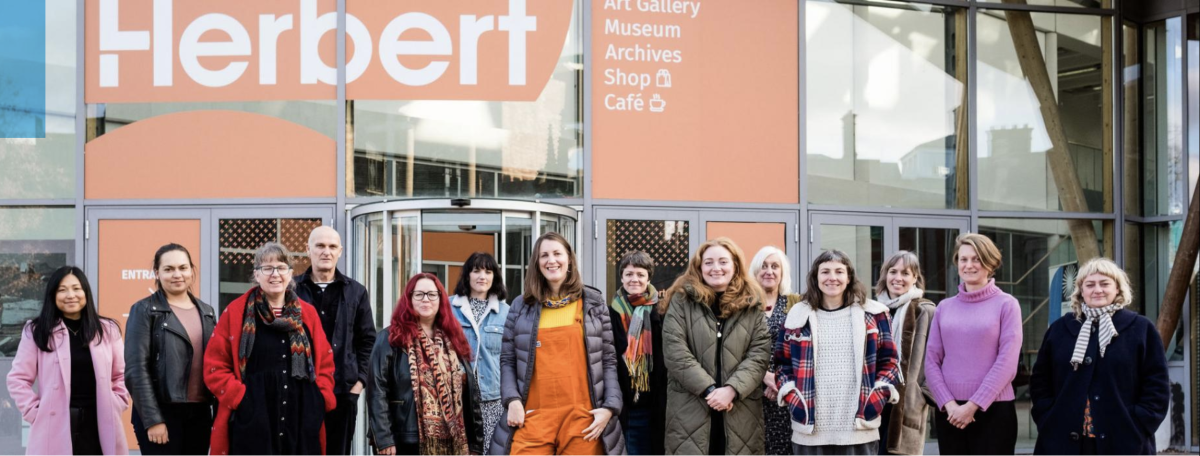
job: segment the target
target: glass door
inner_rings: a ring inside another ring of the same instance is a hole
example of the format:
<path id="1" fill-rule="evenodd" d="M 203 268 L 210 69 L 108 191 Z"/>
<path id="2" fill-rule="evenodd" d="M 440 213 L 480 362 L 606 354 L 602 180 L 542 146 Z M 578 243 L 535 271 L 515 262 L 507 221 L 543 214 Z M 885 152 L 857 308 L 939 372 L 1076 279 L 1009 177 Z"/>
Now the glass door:
<path id="1" fill-rule="evenodd" d="M 926 280 L 926 297 L 936 302 L 957 293 L 957 274 L 951 259 L 954 242 L 958 235 L 969 231 L 969 220 L 964 218 L 914 217 L 898 217 L 871 215 L 817 213 L 811 216 L 810 235 L 810 260 L 817 257 L 822 251 L 834 248 L 842 250 L 850 256 L 865 285 L 872 290 L 880 277 L 880 269 L 888 257 L 898 250 L 907 250 L 915 253 L 920 260 L 922 272 Z M 810 265 L 804 265 L 805 274 Z"/>
<path id="2" fill-rule="evenodd" d="M 594 234 L 597 241 L 594 245 L 597 250 L 592 256 L 591 271 L 582 271 L 586 274 L 593 274 L 590 283 L 598 285 L 606 297 L 611 297 L 620 285 L 620 272 L 616 268 L 621 258 L 630 251 L 639 250 L 647 253 L 655 260 L 655 269 L 652 273 L 651 284 L 662 293 L 686 270 L 691 253 L 700 243 L 700 236 L 695 232 L 699 217 L 698 211 L 679 211 L 612 209 L 597 209 L 595 216 L 597 229 Z"/>
<path id="3" fill-rule="evenodd" d="M 267 242 L 278 242 L 288 249 L 293 263 L 293 275 L 304 273 L 309 267 L 307 248 L 309 234 L 315 227 L 332 224 L 333 210 L 328 208 L 269 208 L 265 209 L 216 209 L 212 211 L 216 229 L 208 232 L 211 244 L 217 246 L 216 250 L 208 253 L 212 264 L 216 265 L 217 282 L 211 296 L 216 296 L 215 302 L 210 302 L 220 315 L 226 306 L 253 287 L 253 258 L 257 249 Z M 343 240 L 343 255 L 345 255 L 345 240 Z"/>

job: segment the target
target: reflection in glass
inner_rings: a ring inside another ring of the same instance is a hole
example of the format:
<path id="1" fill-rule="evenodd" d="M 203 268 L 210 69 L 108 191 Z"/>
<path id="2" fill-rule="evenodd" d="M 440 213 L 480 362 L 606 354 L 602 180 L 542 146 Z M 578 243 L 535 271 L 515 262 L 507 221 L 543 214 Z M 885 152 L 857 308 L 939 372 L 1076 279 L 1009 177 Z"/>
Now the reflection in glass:
<path id="1" fill-rule="evenodd" d="M 1123 47 L 1122 51 L 1123 67 L 1123 98 L 1122 102 L 1123 120 L 1122 131 L 1123 135 L 1124 195 L 1124 211 L 1126 215 L 1142 216 L 1142 196 L 1143 189 L 1141 179 L 1142 152 L 1140 139 L 1141 125 L 1140 121 L 1141 107 L 1141 53 L 1139 28 L 1136 23 L 1125 21 L 1123 27 Z"/>
<path id="2" fill-rule="evenodd" d="M 307 254 L 307 241 L 311 230 L 323 224 L 320 218 L 306 219 L 273 218 L 269 219 L 220 219 L 218 223 L 219 227 L 218 314 L 224 311 L 226 306 L 256 285 L 253 276 L 253 262 L 255 254 L 260 247 L 267 242 L 278 242 L 289 250 L 293 265 L 292 275 L 303 273 L 309 268 L 310 264 Z"/>
<path id="3" fill-rule="evenodd" d="M 384 327 L 384 294 L 382 289 L 383 269 L 383 237 L 382 214 L 377 213 L 354 218 L 354 246 L 358 251 L 353 277 L 360 281 L 368 291 L 371 300 L 375 321 L 376 329 Z"/>
<path id="4" fill-rule="evenodd" d="M 386 315 L 391 316 L 391 309 L 395 306 L 407 285 L 408 279 L 418 271 L 418 266 L 417 262 L 419 257 L 418 248 L 418 217 L 414 215 L 393 214 L 391 220 L 391 248 L 390 257 L 392 272 L 392 296 L 386 298 L 385 302 L 388 307 Z"/>
<path id="5" fill-rule="evenodd" d="M 536 101 L 512 102 L 426 100 L 398 101 L 356 100 L 349 102 L 352 131 L 347 135 L 352 157 L 347 166 L 346 190 L 349 197 L 491 197 L 576 198 L 582 196 L 582 43 L 580 23 L 582 3 L 576 1 L 571 27 L 557 65 L 543 91 Z"/>
<path id="6" fill-rule="evenodd" d="M 884 245 L 884 228 L 880 226 L 865 226 L 820 224 L 819 229 L 820 250 L 838 249 L 849 255 L 852 260 L 860 281 L 870 289 L 880 278 L 879 272 L 885 258 Z M 808 267 L 803 270 L 807 273 Z"/>
<path id="7" fill-rule="evenodd" d="M 925 280 L 924 297 L 937 303 L 946 298 L 956 295 L 959 281 L 955 264 L 951 260 L 956 238 L 960 233 L 958 229 L 905 227 L 899 227 L 899 249 L 915 253 L 920 261 L 922 274 Z M 875 281 L 867 285 L 873 289 Z"/>
<path id="8" fill-rule="evenodd" d="M 810 202 L 818 204 L 885 206 L 942 209 L 967 207 L 965 120 L 966 42 L 966 10 L 932 5 L 864 6 L 811 1 L 806 3 L 807 31 L 807 61 L 810 68 L 806 83 L 808 88 L 807 161 Z"/>
<path id="9" fill-rule="evenodd" d="M 1142 215 L 1147 216 L 1183 214 L 1185 202 L 1185 171 L 1183 135 L 1183 105 L 1184 101 L 1182 57 L 1182 20 L 1177 17 L 1144 26 L 1143 32 L 1143 50 L 1142 147 L 1142 160 L 1138 164 L 1141 171 L 1141 183 Z"/>
<path id="10" fill-rule="evenodd" d="M 0 376 L 6 378 L 11 368 L 12 357 L 16 354 L 25 323 L 35 317 L 40 311 L 49 276 L 58 268 L 75 262 L 74 208 L 0 208 Z M 21 454 L 25 452 L 22 437 L 23 430 L 26 426 L 5 385 L 0 389 L 0 432 L 0 454 Z"/>
<path id="11" fill-rule="evenodd" d="M 1002 266 L 995 273 L 995 280 L 998 287 L 1016 298 L 1020 304 L 1024 333 L 1017 378 L 1013 383 L 1017 399 L 1018 423 L 1018 448 L 1032 448 L 1038 432 L 1029 416 L 1028 376 L 1049 324 L 1069 310 L 1069 297 L 1064 299 L 1063 292 L 1051 293 L 1052 290 L 1063 290 L 1064 284 L 1073 284 L 1073 273 L 1078 267 L 1077 247 L 1071 235 L 1072 231 L 1065 220 L 1025 219 L 979 219 L 979 232 L 993 240 L 1002 254 Z M 1091 222 L 1100 240 L 1096 246 L 1102 255 L 1112 255 L 1103 250 L 1103 239 L 1112 232 L 1111 222 Z"/>
<path id="12" fill-rule="evenodd" d="M 533 235 L 533 223 L 531 218 L 525 217 L 505 216 L 505 242 L 505 254 L 503 259 L 497 259 L 503 262 L 502 266 L 505 273 L 505 283 L 511 301 L 523 293 L 525 272 L 532 253 Z"/>
<path id="13" fill-rule="evenodd" d="M 1109 210 L 1111 206 L 1111 159 L 1106 159 L 1104 138 L 1111 133 L 1102 110 L 1104 92 L 1112 89 L 1103 82 L 1102 54 L 1109 52 L 1110 43 L 1102 37 L 1101 16 L 993 11 L 980 11 L 976 18 L 977 28 L 977 145 L 979 177 L 979 205 L 982 210 L 1097 212 Z M 1056 105 L 1044 107 L 1038 98 L 1058 100 Z M 1032 47 L 1016 47 L 1014 39 Z M 1033 49 L 1025 53 L 1016 49 Z"/>
<path id="14" fill-rule="evenodd" d="M 680 220 L 623 220 L 611 219 L 606 221 L 606 238 L 605 255 L 606 277 L 604 292 L 606 296 L 613 296 L 621 286 L 621 275 L 623 271 L 618 271 L 617 267 L 622 257 L 630 251 L 638 250 L 648 253 L 655 261 L 655 268 L 652 272 L 651 284 L 659 291 L 664 291 L 681 275 L 685 272 L 690 256 L 690 229 L 688 221 Z"/>
<path id="15" fill-rule="evenodd" d="M 45 0 L 45 137 L 34 139 L 0 138 L 0 199 L 43 199 L 74 198 L 75 187 L 76 87 L 77 75 L 76 56 L 77 32 L 76 21 L 77 3 L 73 0 Z M 0 107 L 0 119 L 7 118 L 9 112 Z M 8 105 L 0 99 L 0 105 Z"/>
<path id="16" fill-rule="evenodd" d="M 336 138 L 338 127 L 336 102 L 332 99 L 312 101 L 263 101 L 241 102 L 176 102 L 154 103 L 115 103 L 87 105 L 87 123 L 88 141 L 137 121 L 168 114 L 193 111 L 222 110 L 243 112 L 266 115 L 301 125 L 332 138 Z"/>
<path id="17" fill-rule="evenodd" d="M 1134 304 L 1129 308 L 1140 313 L 1152 321 L 1158 321 L 1162 302 L 1182 231 L 1183 221 L 1155 224 L 1126 224 L 1125 239 L 1125 270 L 1129 276 L 1134 295 Z M 1169 360 L 1183 360 L 1183 345 L 1172 341 L 1167 351 Z M 1183 336 L 1181 324 L 1178 336 Z"/>
<path id="18" fill-rule="evenodd" d="M 445 212 L 425 211 L 422 216 L 422 271 L 437 275 L 451 294 L 461 272 L 461 266 L 473 252 L 485 252 L 496 256 L 500 248 L 501 216 L 500 212 Z"/>
<path id="19" fill-rule="evenodd" d="M 1187 195 L 1194 195 L 1197 183 L 1200 178 L 1200 13 L 1188 15 L 1188 35 L 1187 42 L 1188 64 L 1187 77 L 1189 81 L 1188 85 L 1189 129 L 1188 138 L 1190 186 Z M 1200 433 L 1194 433 L 1195 437 L 1200 439 Z M 1193 422 L 1200 426 L 1199 420 Z"/>

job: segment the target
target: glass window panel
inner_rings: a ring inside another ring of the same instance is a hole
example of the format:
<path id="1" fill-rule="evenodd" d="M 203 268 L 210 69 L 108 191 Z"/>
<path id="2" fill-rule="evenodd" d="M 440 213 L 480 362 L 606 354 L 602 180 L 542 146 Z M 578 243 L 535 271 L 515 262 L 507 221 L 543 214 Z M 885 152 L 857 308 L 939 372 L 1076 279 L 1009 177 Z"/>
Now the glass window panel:
<path id="1" fill-rule="evenodd" d="M 383 304 L 387 306 L 386 314 L 390 317 L 392 309 L 397 304 L 399 297 L 403 294 L 409 278 L 417 273 L 419 269 L 418 262 L 420 257 L 418 250 L 419 228 L 416 215 L 408 215 L 394 214 L 391 221 L 391 250 L 389 258 L 392 269 L 392 296 L 387 297 Z"/>
<path id="2" fill-rule="evenodd" d="M 898 231 L 899 249 L 910 251 L 917 255 L 925 282 L 924 297 L 935 302 L 957 294 L 959 281 L 955 264 L 951 260 L 956 239 L 960 233 L 958 229 L 909 227 L 900 227 Z M 872 289 L 876 282 L 868 284 Z"/>
<path id="3" fill-rule="evenodd" d="M 1141 174 L 1142 152 L 1140 145 L 1141 86 L 1140 35 L 1138 25 L 1132 22 L 1125 22 L 1123 28 L 1123 44 L 1122 55 L 1124 71 L 1122 72 L 1124 93 L 1122 103 L 1123 118 L 1124 192 L 1125 215 L 1142 216 L 1142 187 Z"/>
<path id="4" fill-rule="evenodd" d="M 1182 232 L 1183 221 L 1155 224 L 1128 224 L 1125 235 L 1126 263 L 1126 271 L 1129 276 L 1134 295 L 1134 304 L 1130 306 L 1131 310 L 1138 311 L 1152 321 L 1157 321 L 1160 315 L 1162 302 Z M 1173 341 L 1168 347 L 1168 357 L 1172 360 L 1183 360 L 1183 345 Z M 1182 323 L 1176 337 L 1182 337 Z"/>
<path id="5" fill-rule="evenodd" d="M 499 250 L 501 227 L 501 212 L 496 212 L 424 211 L 422 218 L 422 270 L 436 274 L 448 290 L 452 294 L 461 273 L 461 267 L 470 255 L 476 252 L 485 252 L 495 256 Z"/>
<path id="6" fill-rule="evenodd" d="M 1029 0 L 1026 2 L 1028 5 L 1041 6 L 1070 7 L 1089 8 L 1112 8 L 1112 0 Z M 983 0 L 998 3 L 1008 3 L 998 0 Z"/>
<path id="7" fill-rule="evenodd" d="M 507 287 L 510 301 L 523 294 L 525 272 L 532 253 L 533 235 L 533 223 L 531 218 L 515 217 L 505 217 L 505 251 L 502 259 L 505 272 L 505 283 Z"/>
<path id="8" fill-rule="evenodd" d="M 378 329 L 384 327 L 384 293 L 382 287 L 383 267 L 383 243 L 382 214 L 377 213 L 360 216 L 354 219 L 354 247 L 357 251 L 354 277 L 362 283 L 368 291 L 374 312 L 375 324 Z"/>
<path id="9" fill-rule="evenodd" d="M 58 268 L 75 262 L 75 210 L 71 208 L 0 208 L 0 375 L 6 378 L 11 368 L 12 360 L 17 350 L 25 323 L 36 316 L 40 311 L 49 276 Z M 0 388 L 0 402 L 7 405 L 0 414 L 0 454 L 21 454 L 25 452 L 23 434 L 27 426 L 16 411 L 6 385 Z"/>
<path id="10" fill-rule="evenodd" d="M 76 2 L 72 0 L 46 0 L 45 49 L 45 137 L 36 139 L 18 139 L 0 138 L 0 199 L 41 199 L 74 198 L 76 179 L 75 147 L 76 129 L 75 123 L 77 99 L 76 31 Z M 0 117 L 5 115 L 0 108 Z"/>
<path id="11" fill-rule="evenodd" d="M 1110 43 L 1102 38 L 1101 16 L 1003 11 L 981 11 L 977 18 L 978 137 L 979 205 L 982 210 L 1097 212 L 1105 211 L 1111 187 L 1104 179 L 1111 173 L 1111 160 L 1104 159 L 1103 138 L 1111 133 L 1102 113 L 1102 96 L 1105 89 L 1102 64 L 1103 53 L 1110 51 Z M 1057 100 L 1053 108 L 1041 109 L 1041 99 Z M 1014 36 L 1023 46 L 1014 45 Z M 1057 114 L 1047 119 L 1047 111 Z"/>
<path id="12" fill-rule="evenodd" d="M 852 260 L 857 273 L 864 285 L 870 287 L 877 282 L 880 276 L 879 272 L 884 260 L 884 228 L 880 226 L 865 226 L 822 224 L 819 227 L 820 250 L 838 249 L 846 253 Z"/>
<path id="13" fill-rule="evenodd" d="M 607 296 L 614 296 L 621 284 L 620 278 L 622 271 L 616 270 L 620 260 L 629 252 L 639 250 L 648 254 L 655 260 L 655 268 L 652 272 L 651 283 L 660 292 L 664 291 L 681 275 L 685 272 L 690 256 L 690 231 L 689 222 L 684 220 L 627 220 L 611 219 L 606 221 L 606 244 L 605 249 L 606 279 L 604 291 Z"/>
<path id="14" fill-rule="evenodd" d="M 535 102 L 512 102 L 425 100 L 398 101 L 388 100 L 355 100 L 348 102 L 353 126 L 347 140 L 352 156 L 347 171 L 347 195 L 351 197 L 468 197 L 577 198 L 582 196 L 582 40 L 580 24 L 584 4 L 576 0 L 570 31 L 557 66 L 545 88 Z"/>
<path id="15" fill-rule="evenodd" d="M 967 155 L 965 139 L 966 24 L 965 10 L 934 5 L 909 5 L 867 6 L 811 1 L 806 2 L 808 65 L 821 71 L 808 71 L 807 170 L 810 202 L 818 204 L 884 206 L 942 209 L 967 207 Z"/>
<path id="16" fill-rule="evenodd" d="M 87 115 L 88 141 L 92 140 L 134 122 L 158 116 L 182 112 L 222 110 L 260 114 L 274 117 L 301 125 L 331 138 L 336 138 L 338 124 L 337 117 L 336 100 L 318 100 L 316 101 L 264 101 L 242 102 L 177 102 L 155 103 L 115 103 L 87 105 Z"/>
<path id="17" fill-rule="evenodd" d="M 271 219 L 219 219 L 219 265 L 218 278 L 219 284 L 218 313 L 223 312 L 226 306 L 256 285 L 253 278 L 253 262 L 255 254 L 260 247 L 267 242 L 278 242 L 288 249 L 293 266 L 292 275 L 303 273 L 310 265 L 307 253 L 307 240 L 311 231 L 322 224 L 321 219 L 269 218 Z"/>
<path id="18" fill-rule="evenodd" d="M 993 240 L 1002 254 L 1003 264 L 995 274 L 996 285 L 1017 299 L 1021 308 L 1024 333 L 1017 377 L 1013 384 L 1017 399 L 1018 421 L 1018 448 L 1032 448 L 1037 436 L 1036 428 L 1029 415 L 1028 376 L 1049 324 L 1062 315 L 1062 292 L 1054 296 L 1049 290 L 1060 290 L 1078 266 L 1077 246 L 1073 240 L 1071 223 L 1083 224 L 1094 230 L 1097 238 L 1096 247 L 1101 255 L 1111 255 L 1103 250 L 1105 236 L 1111 236 L 1111 222 L 1032 219 L 984 219 L 979 220 L 979 232 Z"/>
<path id="19" fill-rule="evenodd" d="M 1183 147 L 1183 105 L 1184 101 L 1182 57 L 1182 22 L 1180 18 L 1173 18 L 1144 26 L 1142 39 L 1143 59 L 1141 160 L 1138 164 L 1141 171 L 1141 183 L 1142 215 L 1147 216 L 1183 214 L 1186 198 L 1184 194 L 1186 165 Z"/>
<path id="20" fill-rule="evenodd" d="M 1188 35 L 1187 42 L 1188 64 L 1188 78 L 1189 82 L 1188 95 L 1189 130 L 1188 137 L 1190 185 L 1188 195 L 1194 195 L 1200 172 L 1200 13 L 1190 15 L 1188 19 Z M 1200 433 L 1193 433 L 1200 440 Z"/>

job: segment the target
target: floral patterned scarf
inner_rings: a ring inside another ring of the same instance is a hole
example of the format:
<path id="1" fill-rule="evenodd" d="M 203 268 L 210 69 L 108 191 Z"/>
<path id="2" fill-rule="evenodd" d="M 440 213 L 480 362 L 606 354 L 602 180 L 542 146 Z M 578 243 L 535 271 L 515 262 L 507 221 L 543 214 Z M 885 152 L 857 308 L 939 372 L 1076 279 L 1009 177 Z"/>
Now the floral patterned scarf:
<path id="1" fill-rule="evenodd" d="M 647 291 L 640 295 L 628 296 L 623 288 L 617 292 L 610 306 L 620 317 L 620 324 L 626 329 L 627 348 L 621 356 L 630 374 L 635 402 L 642 392 L 650 391 L 650 372 L 653 367 L 653 347 L 650 317 L 658 301 L 657 292 L 652 285 L 648 285 Z"/>
<path id="2" fill-rule="evenodd" d="M 257 326 L 256 321 L 260 321 L 277 330 L 286 333 L 290 343 L 291 359 L 291 375 L 295 378 L 315 381 L 315 374 L 311 342 L 304 329 L 300 302 L 295 293 L 289 290 L 286 295 L 281 315 L 276 317 L 260 288 L 255 286 L 248 294 L 243 318 L 242 333 L 239 346 L 239 369 L 241 377 L 245 378 L 247 362 L 253 351 Z"/>
<path id="3" fill-rule="evenodd" d="M 466 435 L 463 406 L 463 397 L 466 372 L 452 346 L 440 330 L 435 330 L 433 336 L 427 336 L 423 331 L 406 347 L 418 421 L 420 455 L 464 455 L 469 453 Z"/>

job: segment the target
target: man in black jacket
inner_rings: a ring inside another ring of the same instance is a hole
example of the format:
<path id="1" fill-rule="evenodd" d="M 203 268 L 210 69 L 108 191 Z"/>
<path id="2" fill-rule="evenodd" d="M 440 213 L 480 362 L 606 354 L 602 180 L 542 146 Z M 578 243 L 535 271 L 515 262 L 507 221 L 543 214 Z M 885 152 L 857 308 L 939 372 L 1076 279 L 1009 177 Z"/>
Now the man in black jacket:
<path id="1" fill-rule="evenodd" d="M 314 306 L 319 314 L 322 326 L 334 353 L 335 367 L 335 394 L 337 398 L 337 408 L 326 414 L 326 454 L 349 454 L 358 411 L 357 402 L 369 373 L 369 361 L 376 334 L 369 297 L 365 286 L 337 271 L 337 263 L 343 250 L 339 233 L 331 227 L 319 226 L 310 233 L 307 250 L 311 264 L 309 269 L 295 278 L 296 291 L 300 298 Z"/>

